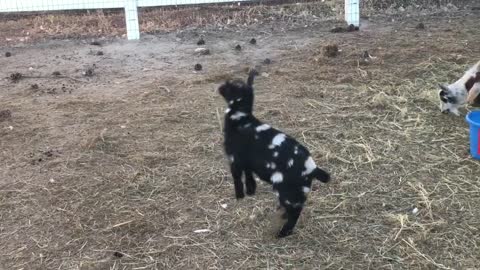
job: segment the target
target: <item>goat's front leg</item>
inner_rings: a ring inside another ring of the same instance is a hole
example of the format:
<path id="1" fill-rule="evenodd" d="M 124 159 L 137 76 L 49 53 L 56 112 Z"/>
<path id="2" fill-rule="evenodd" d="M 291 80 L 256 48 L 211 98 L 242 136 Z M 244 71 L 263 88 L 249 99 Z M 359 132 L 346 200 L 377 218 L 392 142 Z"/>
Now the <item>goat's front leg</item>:
<path id="1" fill-rule="evenodd" d="M 473 87 L 470 90 L 467 97 L 467 103 L 471 105 L 474 104 L 476 99 L 480 93 L 480 83 L 475 83 Z"/>
<path id="2" fill-rule="evenodd" d="M 242 181 L 242 174 L 243 170 L 242 169 L 238 164 L 232 163 L 231 166 L 231 171 L 234 182 L 235 191 L 235 195 L 237 199 L 241 199 L 245 197 L 244 190 L 244 185 Z"/>
<path id="3" fill-rule="evenodd" d="M 295 226 L 296 225 L 302 211 L 303 207 L 299 206 L 300 207 L 294 207 L 291 205 L 289 205 L 285 207 L 287 218 L 287 220 L 280 231 L 277 235 L 278 238 L 282 238 L 291 235 Z"/>
<path id="4" fill-rule="evenodd" d="M 250 196 L 254 195 L 256 190 L 256 182 L 253 176 L 253 174 L 251 170 L 245 170 L 245 174 L 246 190 L 246 194 Z"/>

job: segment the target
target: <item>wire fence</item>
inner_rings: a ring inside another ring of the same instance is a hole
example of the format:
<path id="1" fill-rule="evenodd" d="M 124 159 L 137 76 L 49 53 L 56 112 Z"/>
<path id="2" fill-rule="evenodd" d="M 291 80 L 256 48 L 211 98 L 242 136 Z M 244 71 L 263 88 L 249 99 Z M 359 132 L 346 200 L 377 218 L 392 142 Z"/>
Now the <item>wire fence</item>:
<path id="1" fill-rule="evenodd" d="M 265 0 L 261 1 L 257 0 L 0 0 L 0 17 L 11 14 L 25 14 L 25 12 L 44 12 L 49 13 L 61 11 L 78 12 L 85 11 L 121 9 L 124 13 L 124 23 L 115 23 L 123 28 L 126 32 L 128 40 L 135 40 L 140 38 L 140 22 L 142 14 L 139 14 L 139 7 L 143 10 L 154 7 L 166 7 L 170 6 L 174 8 L 182 6 L 210 5 L 213 4 L 217 5 L 226 4 L 232 5 L 257 4 L 277 5 L 289 2 L 310 2 L 303 0 L 298 0 L 294 1 L 288 0 Z M 350 24 L 359 25 L 360 10 L 359 9 L 359 0 L 343 0 L 345 3 L 345 20 Z M 318 3 L 324 1 L 317 1 Z"/>

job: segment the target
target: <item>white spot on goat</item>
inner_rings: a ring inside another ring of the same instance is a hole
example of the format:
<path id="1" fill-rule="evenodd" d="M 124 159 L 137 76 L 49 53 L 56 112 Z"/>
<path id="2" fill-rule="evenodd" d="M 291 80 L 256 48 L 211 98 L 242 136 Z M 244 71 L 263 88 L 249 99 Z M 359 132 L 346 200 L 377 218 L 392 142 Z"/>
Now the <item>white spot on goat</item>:
<path id="1" fill-rule="evenodd" d="M 237 102 L 239 102 L 243 99 L 241 98 L 236 99 Z"/>
<path id="2" fill-rule="evenodd" d="M 229 107 L 225 110 L 225 114 L 228 114 L 231 110 Z"/>
<path id="3" fill-rule="evenodd" d="M 304 167 L 305 165 L 305 169 L 302 173 L 303 176 L 308 175 L 313 172 L 316 167 L 316 165 L 314 161 L 310 155 L 305 162 Z"/>
<path id="4" fill-rule="evenodd" d="M 287 205 L 291 205 L 291 202 L 289 200 L 285 200 L 285 204 Z"/>
<path id="5" fill-rule="evenodd" d="M 260 125 L 256 127 L 256 131 L 259 132 L 267 130 L 271 128 L 268 124 L 264 124 Z"/>
<path id="6" fill-rule="evenodd" d="M 280 195 L 278 191 L 274 191 L 275 194 L 277 198 L 281 196 Z"/>
<path id="7" fill-rule="evenodd" d="M 232 100 L 228 102 L 230 105 L 231 105 L 235 102 Z"/>
<path id="8" fill-rule="evenodd" d="M 253 123 L 248 123 L 244 125 L 243 128 L 249 128 L 252 124 Z"/>
<path id="9" fill-rule="evenodd" d="M 272 183 L 279 183 L 283 182 L 283 174 L 279 172 L 276 172 L 272 174 L 271 179 Z"/>
<path id="10" fill-rule="evenodd" d="M 268 169 L 272 169 L 272 170 L 276 169 L 276 164 L 273 162 L 267 162 L 266 167 Z"/>
<path id="11" fill-rule="evenodd" d="M 297 155 L 298 153 L 298 146 L 295 146 L 294 149 L 294 154 Z"/>
<path id="12" fill-rule="evenodd" d="M 285 140 L 286 139 L 286 135 L 282 133 L 277 134 L 272 140 L 272 142 L 271 146 L 275 147 L 276 146 L 280 146 Z"/>
<path id="13" fill-rule="evenodd" d="M 305 186 L 303 188 L 302 186 L 302 191 L 305 193 L 309 193 L 310 192 L 310 188 Z"/>
<path id="14" fill-rule="evenodd" d="M 278 153 L 277 151 L 273 153 L 273 157 L 275 158 L 278 157 L 279 153 L 279 151 Z"/>
<path id="15" fill-rule="evenodd" d="M 287 164 L 289 168 L 293 166 L 294 162 L 294 160 L 293 159 L 289 159 L 288 162 L 288 164 Z"/>
<path id="16" fill-rule="evenodd" d="M 233 120 L 237 120 L 241 119 L 241 118 L 246 116 L 246 114 L 244 112 L 238 111 L 236 112 L 229 117 Z"/>
<path id="17" fill-rule="evenodd" d="M 234 161 L 234 157 L 235 156 L 231 155 L 228 157 L 230 162 L 233 163 Z"/>
<path id="18" fill-rule="evenodd" d="M 295 208 L 299 208 L 303 207 L 303 204 L 301 203 L 294 203 L 293 206 Z"/>

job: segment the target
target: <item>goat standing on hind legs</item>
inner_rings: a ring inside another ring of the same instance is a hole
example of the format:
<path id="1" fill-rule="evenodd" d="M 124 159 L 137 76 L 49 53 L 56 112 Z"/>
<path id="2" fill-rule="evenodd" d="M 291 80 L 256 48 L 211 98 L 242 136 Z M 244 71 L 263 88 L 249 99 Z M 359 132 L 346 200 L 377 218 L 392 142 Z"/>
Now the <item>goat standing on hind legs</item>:
<path id="1" fill-rule="evenodd" d="M 261 122 L 252 114 L 254 98 L 253 87 L 253 82 L 257 72 L 253 69 L 249 74 L 247 83 L 240 80 L 227 81 L 219 87 L 218 91 L 228 104 L 228 108 L 225 115 L 224 142 L 225 151 L 229 159 L 232 176 L 234 180 L 235 194 L 237 199 L 245 198 L 242 176 L 245 175 L 246 195 L 255 195 L 256 184 L 253 174 L 257 175 L 262 180 L 271 184 L 278 197 L 280 206 L 284 208 L 287 220 L 277 236 L 284 237 L 291 234 L 301 213 L 313 180 L 315 178 L 325 183 L 330 180 L 330 175 L 316 166 L 308 150 L 293 138 Z"/>

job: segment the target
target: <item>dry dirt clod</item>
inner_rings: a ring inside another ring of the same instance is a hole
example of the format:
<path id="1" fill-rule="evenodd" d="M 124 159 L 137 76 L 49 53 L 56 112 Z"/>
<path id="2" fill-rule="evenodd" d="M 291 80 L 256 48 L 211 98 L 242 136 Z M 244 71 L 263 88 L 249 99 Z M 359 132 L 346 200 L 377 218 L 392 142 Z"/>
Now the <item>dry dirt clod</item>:
<path id="1" fill-rule="evenodd" d="M 201 71 L 202 69 L 203 68 L 201 64 L 195 64 L 194 69 L 196 71 Z"/>
<path id="2" fill-rule="evenodd" d="M 197 45 L 202 46 L 200 45 L 205 45 L 205 42 L 203 38 L 200 38 L 197 43 Z"/>
<path id="3" fill-rule="evenodd" d="M 5 57 L 11 57 L 12 56 L 11 52 L 6 52 L 5 55 Z"/>
<path id="4" fill-rule="evenodd" d="M 93 68 L 89 68 L 84 72 L 84 76 L 87 77 L 92 77 L 94 74 L 94 70 Z"/>
<path id="5" fill-rule="evenodd" d="M 39 88 L 38 84 L 34 83 L 36 84 L 33 84 L 29 87 L 34 90 L 38 90 Z"/>
<path id="6" fill-rule="evenodd" d="M 23 77 L 23 75 L 21 73 L 17 72 L 16 73 L 12 73 L 10 76 L 10 80 L 15 83 L 22 79 Z"/>
<path id="7" fill-rule="evenodd" d="M 420 23 L 414 28 L 421 30 L 425 29 L 425 27 L 424 23 Z"/>
<path id="8" fill-rule="evenodd" d="M 55 71 L 51 74 L 54 76 L 61 76 L 61 73 L 59 71 Z"/>
<path id="9" fill-rule="evenodd" d="M 101 43 L 98 41 L 93 41 L 89 44 L 91 45 L 96 46 L 101 46 Z"/>
<path id="10" fill-rule="evenodd" d="M 97 56 L 101 56 L 104 55 L 103 51 L 97 51 L 96 54 Z"/>
<path id="11" fill-rule="evenodd" d="M 347 31 L 342 27 L 336 27 L 332 29 L 331 28 L 330 32 L 335 33 L 341 33 Z"/>
<path id="12" fill-rule="evenodd" d="M 118 258 L 122 258 L 124 255 L 121 253 L 116 251 L 116 252 L 113 253 L 113 256 Z"/>
<path id="13" fill-rule="evenodd" d="M 341 33 L 350 32 L 359 31 L 359 26 L 356 26 L 352 24 L 351 24 L 346 27 L 340 27 L 342 26 L 336 27 L 330 30 L 330 32 L 335 33 Z"/>
<path id="14" fill-rule="evenodd" d="M 338 45 L 334 44 L 331 44 L 324 47 L 324 55 L 328 57 L 334 57 L 338 56 L 339 52 Z"/>
<path id="15" fill-rule="evenodd" d="M 12 114 L 10 110 L 6 109 L 7 110 L 1 110 L 0 113 L 0 122 L 2 122 L 6 120 L 11 118 Z"/>
<path id="16" fill-rule="evenodd" d="M 235 47 L 235 50 L 240 51 L 242 50 L 241 44 L 240 46 L 238 43 Z"/>
<path id="17" fill-rule="evenodd" d="M 263 60 L 263 63 L 267 65 L 271 64 L 271 59 L 267 58 Z"/>
<path id="18" fill-rule="evenodd" d="M 257 43 L 256 39 L 254 38 L 252 38 L 249 43 L 253 45 L 256 45 Z"/>

